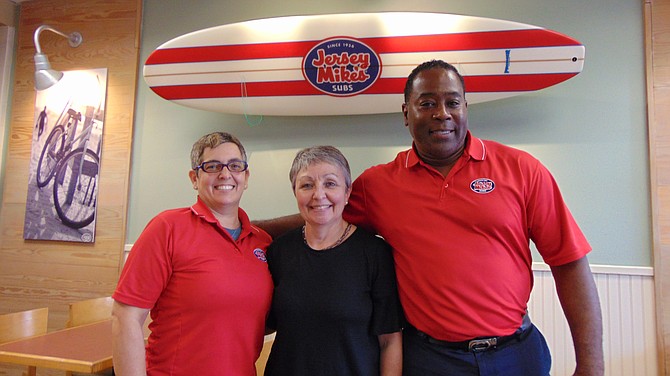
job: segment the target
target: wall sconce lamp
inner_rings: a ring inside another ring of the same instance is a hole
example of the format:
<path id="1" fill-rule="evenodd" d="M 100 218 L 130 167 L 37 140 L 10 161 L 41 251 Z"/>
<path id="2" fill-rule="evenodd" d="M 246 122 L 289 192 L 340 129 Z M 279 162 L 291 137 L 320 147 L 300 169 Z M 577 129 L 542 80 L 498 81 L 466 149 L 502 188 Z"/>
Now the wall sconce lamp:
<path id="1" fill-rule="evenodd" d="M 42 53 L 39 43 L 39 34 L 44 30 L 49 30 L 68 39 L 68 42 L 71 47 L 78 47 L 82 42 L 82 35 L 78 32 L 74 32 L 67 34 L 61 32 L 47 25 L 41 25 L 36 30 L 34 34 L 34 42 L 36 49 L 36 54 L 34 55 L 35 67 L 35 88 L 38 90 L 44 90 L 54 85 L 63 77 L 63 72 L 51 69 L 50 63 L 46 55 Z"/>

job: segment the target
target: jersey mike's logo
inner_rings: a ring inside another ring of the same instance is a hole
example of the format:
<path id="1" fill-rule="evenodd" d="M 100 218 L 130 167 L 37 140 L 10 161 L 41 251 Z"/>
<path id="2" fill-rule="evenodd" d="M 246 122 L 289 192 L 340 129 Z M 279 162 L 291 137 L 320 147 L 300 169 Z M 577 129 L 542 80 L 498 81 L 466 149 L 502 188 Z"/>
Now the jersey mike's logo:
<path id="1" fill-rule="evenodd" d="M 253 253 L 257 259 L 261 260 L 259 261 L 267 262 L 266 254 L 265 251 L 259 248 L 256 248 L 253 252 Z"/>
<path id="2" fill-rule="evenodd" d="M 304 76 L 310 84 L 323 93 L 335 96 L 351 96 L 359 94 L 367 89 L 377 81 L 381 71 L 380 58 L 369 46 L 355 39 L 343 37 L 338 37 L 322 41 L 311 49 L 303 59 L 302 67 Z"/>
<path id="3" fill-rule="evenodd" d="M 476 193 L 483 194 L 489 193 L 495 189 L 495 183 L 491 179 L 485 178 L 480 178 L 471 182 L 470 187 L 472 191 Z"/>

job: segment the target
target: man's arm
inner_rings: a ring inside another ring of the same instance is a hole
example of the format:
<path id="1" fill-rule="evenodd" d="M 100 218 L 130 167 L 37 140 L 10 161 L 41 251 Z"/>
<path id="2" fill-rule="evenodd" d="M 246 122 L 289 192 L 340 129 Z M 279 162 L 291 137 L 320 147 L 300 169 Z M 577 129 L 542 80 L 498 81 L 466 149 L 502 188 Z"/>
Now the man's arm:
<path id="1" fill-rule="evenodd" d="M 598 294 L 586 256 L 580 259 L 564 265 L 551 267 L 556 286 L 558 296 L 569 326 L 574 344 L 577 365 L 574 375 L 604 376 L 604 363 L 602 337 L 602 314 Z"/>
<path id="2" fill-rule="evenodd" d="M 273 239 L 293 229 L 304 225 L 304 221 L 300 214 L 295 214 L 266 220 L 255 220 L 251 222 L 256 226 L 259 227 L 271 235 Z"/>

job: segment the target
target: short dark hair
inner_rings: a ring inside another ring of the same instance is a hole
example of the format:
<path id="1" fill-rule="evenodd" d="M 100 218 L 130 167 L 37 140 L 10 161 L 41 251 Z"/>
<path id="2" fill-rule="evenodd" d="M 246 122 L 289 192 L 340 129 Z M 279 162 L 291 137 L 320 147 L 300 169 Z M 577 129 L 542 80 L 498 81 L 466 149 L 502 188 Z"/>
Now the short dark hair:
<path id="1" fill-rule="evenodd" d="M 404 100 L 406 104 L 409 99 L 412 89 L 413 84 L 418 74 L 423 71 L 436 68 L 440 68 L 445 70 L 454 72 L 458 77 L 461 83 L 463 90 L 463 94 L 465 94 L 465 84 L 462 75 L 458 72 L 457 68 L 450 64 L 442 60 L 431 60 L 420 64 L 412 70 L 407 79 L 406 84 L 404 90 Z"/>

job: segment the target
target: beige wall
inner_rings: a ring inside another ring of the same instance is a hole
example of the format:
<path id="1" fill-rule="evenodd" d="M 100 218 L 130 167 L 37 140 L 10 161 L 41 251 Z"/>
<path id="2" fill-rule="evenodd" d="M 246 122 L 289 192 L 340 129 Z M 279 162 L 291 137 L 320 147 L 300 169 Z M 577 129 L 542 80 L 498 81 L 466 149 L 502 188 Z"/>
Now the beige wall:
<path id="1" fill-rule="evenodd" d="M 0 0 L 0 24 L 7 26 L 15 26 L 15 13 L 16 5 L 12 2 L 8 0 Z"/>
<path id="2" fill-rule="evenodd" d="M 117 282 L 125 235 L 135 94 L 136 87 L 142 0 L 93 1 L 87 0 L 35 0 L 22 3 L 19 22 L 17 26 L 18 46 L 12 96 L 12 110 L 8 140 L 0 221 L 0 313 L 49 306 L 49 330 L 64 328 L 67 317 L 67 303 L 74 301 L 111 294 Z M 34 123 L 34 55 L 33 32 L 40 24 L 48 24 L 62 31 L 80 31 L 85 41 L 76 49 L 69 48 L 65 39 L 51 33 L 41 33 L 40 45 L 49 58 L 53 67 L 60 70 L 108 68 L 108 88 L 99 186 L 96 239 L 95 244 L 89 244 L 49 241 L 25 241 L 22 236 L 27 196 L 28 173 Z"/>
<path id="3" fill-rule="evenodd" d="M 656 294 L 658 343 L 660 364 L 658 374 L 667 374 L 670 370 L 670 295 L 670 126 L 670 2 L 663 0 L 645 0 L 647 75 L 649 136 L 650 158 L 650 169 L 652 208 L 652 223 Z"/>
<path id="4" fill-rule="evenodd" d="M 18 14 L 16 5 L 8 0 L 0 0 L 0 169 L 0 184 L 3 180 L 4 175 L 5 141 L 7 137 L 9 100 L 10 96 L 9 90 L 11 81 L 11 70 L 14 54 L 15 29 L 16 19 Z M 2 187 L 0 187 L 0 196 L 2 193 Z"/>

